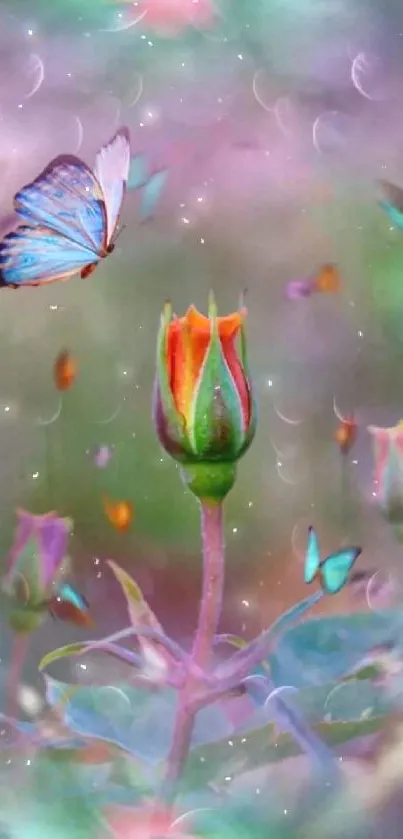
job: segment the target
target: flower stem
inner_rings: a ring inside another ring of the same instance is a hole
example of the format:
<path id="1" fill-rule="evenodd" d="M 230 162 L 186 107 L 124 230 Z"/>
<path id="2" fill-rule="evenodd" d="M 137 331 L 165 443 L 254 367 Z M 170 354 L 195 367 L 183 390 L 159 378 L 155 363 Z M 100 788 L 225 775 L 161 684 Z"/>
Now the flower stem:
<path id="1" fill-rule="evenodd" d="M 9 668 L 7 688 L 7 715 L 12 718 L 17 718 L 18 712 L 18 691 L 22 677 L 28 646 L 28 634 L 15 633 L 14 640 L 12 647 L 12 653 Z"/>
<path id="2" fill-rule="evenodd" d="M 201 500 L 201 525 L 203 549 L 203 587 L 197 628 L 191 656 L 193 666 L 206 670 L 210 666 L 215 634 L 221 613 L 225 565 L 224 557 L 222 504 L 208 502 Z M 170 805 L 175 798 L 177 785 L 188 757 L 196 712 L 191 706 L 192 693 L 195 681 L 193 673 L 190 670 L 183 688 L 179 693 L 177 711 L 171 747 L 168 756 L 162 794 L 165 801 Z"/>
<path id="3" fill-rule="evenodd" d="M 201 501 L 201 520 L 203 551 L 203 586 L 197 630 L 192 653 L 192 658 L 195 664 L 204 670 L 209 667 L 217 626 L 221 615 L 225 566 L 223 538 L 223 517 L 221 504 L 210 505 Z"/>

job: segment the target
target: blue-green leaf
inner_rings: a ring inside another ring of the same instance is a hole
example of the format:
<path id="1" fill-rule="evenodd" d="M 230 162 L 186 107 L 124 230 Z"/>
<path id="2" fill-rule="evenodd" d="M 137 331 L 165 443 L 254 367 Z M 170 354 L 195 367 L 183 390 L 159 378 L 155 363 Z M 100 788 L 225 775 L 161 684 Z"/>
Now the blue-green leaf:
<path id="1" fill-rule="evenodd" d="M 279 640 L 274 651 L 269 660 L 272 679 L 276 686 L 289 685 L 301 688 L 333 682 L 349 673 L 368 652 L 381 645 L 389 642 L 396 647 L 403 647 L 403 619 L 400 612 L 391 612 L 375 613 L 370 612 L 324 617 L 308 620 L 288 630 Z"/>

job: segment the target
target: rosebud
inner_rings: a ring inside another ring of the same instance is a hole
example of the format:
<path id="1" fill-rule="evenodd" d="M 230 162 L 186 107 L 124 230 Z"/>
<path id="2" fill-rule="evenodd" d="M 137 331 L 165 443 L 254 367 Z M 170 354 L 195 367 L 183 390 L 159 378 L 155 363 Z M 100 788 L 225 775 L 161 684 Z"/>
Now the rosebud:
<path id="1" fill-rule="evenodd" d="M 9 618 L 10 624 L 16 631 L 25 632 L 31 631 L 39 625 L 47 613 L 47 602 L 52 593 L 52 586 L 59 578 L 63 561 L 67 558 L 68 539 L 72 529 L 72 521 L 67 518 L 60 518 L 53 512 L 43 515 L 35 515 L 22 510 L 17 510 L 17 525 L 14 542 L 7 561 L 6 573 L 3 579 L 2 589 L 10 597 L 11 607 Z"/>
<path id="2" fill-rule="evenodd" d="M 160 442 L 170 455 L 183 464 L 190 489 L 200 498 L 221 501 L 234 484 L 236 470 L 236 462 L 246 452 L 254 437 L 256 426 L 256 412 L 247 363 L 244 323 L 247 314 L 245 309 L 225 317 L 218 317 L 214 297 L 210 295 L 208 318 L 191 306 L 184 317 L 173 317 L 170 304 L 166 304 L 162 317 L 158 342 L 157 369 L 154 397 L 154 422 Z"/>

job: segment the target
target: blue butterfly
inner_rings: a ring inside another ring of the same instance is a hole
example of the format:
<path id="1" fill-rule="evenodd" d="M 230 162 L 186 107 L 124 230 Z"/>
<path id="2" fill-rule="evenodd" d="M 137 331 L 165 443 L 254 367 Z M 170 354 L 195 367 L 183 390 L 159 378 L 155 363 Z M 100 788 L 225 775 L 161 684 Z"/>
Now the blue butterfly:
<path id="1" fill-rule="evenodd" d="M 384 192 L 387 199 L 379 202 L 380 207 L 387 213 L 393 225 L 403 229 L 403 190 L 399 187 L 387 181 L 380 181 L 380 185 Z"/>
<path id="2" fill-rule="evenodd" d="M 343 548 L 336 552 L 329 555 L 322 561 L 320 557 L 320 552 L 318 539 L 314 527 L 309 527 L 307 547 L 305 558 L 304 579 L 306 583 L 310 583 L 319 575 L 323 591 L 329 594 L 336 594 L 344 587 L 348 580 L 351 569 L 362 551 L 361 547 L 353 547 Z"/>
<path id="3" fill-rule="evenodd" d="M 51 615 L 55 618 L 82 626 L 89 627 L 95 625 L 90 613 L 90 609 L 89 604 L 85 597 L 78 593 L 69 583 L 63 582 L 58 586 L 54 595 L 48 600 L 46 604 Z"/>
<path id="4" fill-rule="evenodd" d="M 116 235 L 130 167 L 130 138 L 128 129 L 122 127 L 109 143 L 101 148 L 97 155 L 93 172 L 81 159 L 71 155 L 63 155 L 55 158 L 33 182 L 23 187 L 14 197 L 14 208 L 21 222 L 17 228 L 5 236 L 0 243 L 0 285 L 15 288 L 23 286 L 36 286 L 67 278 L 79 272 L 82 278 L 89 276 L 95 269 L 100 261 L 114 250 Z"/>
<path id="5" fill-rule="evenodd" d="M 127 190 L 141 190 L 140 211 L 141 220 L 145 221 L 152 217 L 163 190 L 165 186 L 168 174 L 168 170 L 159 170 L 155 172 L 150 176 L 149 173 L 147 160 L 144 155 L 139 154 L 133 157 L 131 161 L 127 186 Z"/>

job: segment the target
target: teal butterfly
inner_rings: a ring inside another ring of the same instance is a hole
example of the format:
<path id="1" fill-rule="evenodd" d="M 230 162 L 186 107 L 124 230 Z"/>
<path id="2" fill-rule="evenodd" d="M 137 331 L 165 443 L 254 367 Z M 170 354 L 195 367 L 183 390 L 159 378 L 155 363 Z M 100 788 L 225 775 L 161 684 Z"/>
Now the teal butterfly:
<path id="1" fill-rule="evenodd" d="M 319 543 L 314 527 L 309 527 L 307 547 L 305 558 L 304 579 L 307 584 L 311 583 L 315 578 L 319 575 L 323 591 L 329 594 L 336 594 L 343 588 L 348 581 L 349 575 L 355 562 L 363 550 L 359 547 L 353 547 L 343 548 L 336 552 L 328 555 L 323 561 L 320 557 Z"/>
<path id="2" fill-rule="evenodd" d="M 135 156 L 131 159 L 127 185 L 127 189 L 131 191 L 140 190 L 140 217 L 141 221 L 147 221 L 153 216 L 159 200 L 167 181 L 168 171 L 164 169 L 156 171 L 150 176 L 147 159 L 144 155 L 140 154 Z"/>
<path id="3" fill-rule="evenodd" d="M 79 626 L 90 627 L 95 624 L 90 614 L 90 609 L 88 601 L 68 583 L 64 582 L 58 586 L 54 595 L 46 603 L 51 616 L 60 620 L 75 624 Z"/>
<path id="4" fill-rule="evenodd" d="M 387 200 L 383 200 L 379 202 L 380 207 L 386 212 L 393 225 L 402 229 L 403 229 L 403 189 L 387 181 L 381 180 L 380 185 Z"/>

